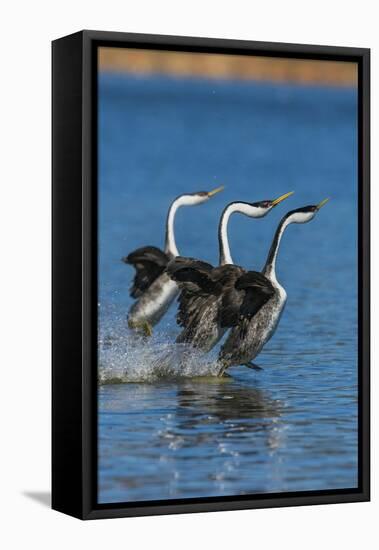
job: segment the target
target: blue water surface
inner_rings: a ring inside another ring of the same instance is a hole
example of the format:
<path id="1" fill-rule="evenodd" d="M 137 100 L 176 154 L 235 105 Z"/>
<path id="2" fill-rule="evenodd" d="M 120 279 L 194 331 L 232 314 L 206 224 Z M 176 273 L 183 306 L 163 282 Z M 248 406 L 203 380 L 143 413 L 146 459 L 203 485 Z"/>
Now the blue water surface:
<path id="1" fill-rule="evenodd" d="M 103 73 L 99 79 L 99 374 L 109 384 L 99 386 L 99 503 L 357 487 L 357 94 L 355 89 L 157 77 L 137 77 Z M 172 344 L 178 331 L 174 305 L 158 327 L 152 344 L 131 341 L 125 317 L 132 302 L 127 292 L 134 272 L 119 259 L 141 245 L 163 246 L 165 217 L 169 203 L 180 193 L 211 189 L 224 183 L 226 190 L 204 205 L 180 210 L 175 224 L 180 254 L 218 263 L 217 225 L 224 204 L 234 200 L 255 201 L 273 198 L 290 190 L 296 193 L 260 221 L 234 215 L 228 228 L 234 262 L 250 269 L 262 269 L 279 218 L 291 209 L 332 198 L 310 224 L 289 226 L 282 241 L 277 264 L 278 278 L 289 296 L 278 330 L 256 361 L 265 370 L 256 373 L 240 366 L 230 370 L 231 378 L 222 381 L 198 376 L 197 366 L 209 358 L 194 357 L 189 377 L 153 376 L 159 365 L 154 354 Z M 124 369 L 132 369 L 134 378 L 121 384 L 111 384 Z"/>

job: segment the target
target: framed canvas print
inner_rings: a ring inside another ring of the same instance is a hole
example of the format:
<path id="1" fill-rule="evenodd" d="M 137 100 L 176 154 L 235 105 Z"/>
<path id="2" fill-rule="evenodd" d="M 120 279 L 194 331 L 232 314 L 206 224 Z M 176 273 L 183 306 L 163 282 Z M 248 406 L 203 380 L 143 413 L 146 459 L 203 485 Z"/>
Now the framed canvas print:
<path id="1" fill-rule="evenodd" d="M 369 50 L 365 49 L 85 31 L 53 41 L 53 50 L 53 508 L 83 519 L 361 501 L 369 500 Z"/>

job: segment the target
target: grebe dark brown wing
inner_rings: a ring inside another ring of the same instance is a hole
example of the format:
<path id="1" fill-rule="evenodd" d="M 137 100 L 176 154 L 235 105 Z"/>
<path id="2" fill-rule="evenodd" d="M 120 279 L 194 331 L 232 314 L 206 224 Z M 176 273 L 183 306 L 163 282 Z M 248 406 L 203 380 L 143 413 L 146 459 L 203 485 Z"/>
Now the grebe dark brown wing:
<path id="1" fill-rule="evenodd" d="M 244 273 L 236 279 L 234 285 L 224 293 L 223 298 L 221 312 L 221 326 L 226 327 L 231 327 L 237 325 L 241 318 L 251 319 L 275 293 L 275 289 L 269 279 L 259 272 L 249 271 Z"/>
<path id="2" fill-rule="evenodd" d="M 167 271 L 169 275 L 178 285 L 181 291 L 178 301 L 179 305 L 177 316 L 177 323 L 183 327 L 188 327 L 189 325 L 199 313 L 204 297 L 210 294 L 212 295 L 218 292 L 218 289 L 211 277 L 211 273 L 214 268 L 211 264 L 191 258 L 177 257 L 168 264 Z"/>
<path id="3" fill-rule="evenodd" d="M 136 272 L 132 285 L 129 290 L 130 294 L 133 298 L 137 298 L 141 296 L 161 274 L 162 274 L 170 260 L 170 256 L 158 248 L 153 246 L 146 246 L 137 249 L 121 260 L 135 268 Z"/>
<path id="4" fill-rule="evenodd" d="M 179 298 L 179 308 L 177 316 L 177 321 L 179 325 L 186 328 L 203 319 L 204 308 L 209 308 L 211 303 L 221 301 L 223 294 L 230 291 L 234 286 L 236 279 L 245 272 L 241 267 L 233 265 L 228 265 L 220 266 L 215 268 L 210 264 L 190 258 L 175 258 L 169 265 L 167 269 L 168 273 L 177 283 L 181 290 Z"/>

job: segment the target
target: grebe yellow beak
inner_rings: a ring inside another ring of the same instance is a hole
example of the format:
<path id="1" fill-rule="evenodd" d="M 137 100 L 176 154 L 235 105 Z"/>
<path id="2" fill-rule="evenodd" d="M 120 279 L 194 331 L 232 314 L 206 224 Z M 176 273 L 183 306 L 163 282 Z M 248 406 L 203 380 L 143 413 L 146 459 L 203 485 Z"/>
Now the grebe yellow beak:
<path id="1" fill-rule="evenodd" d="M 274 200 L 272 202 L 272 206 L 275 206 L 286 199 L 290 196 L 294 194 L 294 192 L 292 191 L 287 193 L 286 193 L 280 196 Z"/>
<path id="2" fill-rule="evenodd" d="M 208 193 L 208 197 L 211 197 L 220 192 L 224 190 L 224 186 L 220 186 L 209 192 Z"/>
<path id="3" fill-rule="evenodd" d="M 328 202 L 331 199 L 327 198 L 323 200 L 316 206 L 316 209 L 318 210 Z"/>

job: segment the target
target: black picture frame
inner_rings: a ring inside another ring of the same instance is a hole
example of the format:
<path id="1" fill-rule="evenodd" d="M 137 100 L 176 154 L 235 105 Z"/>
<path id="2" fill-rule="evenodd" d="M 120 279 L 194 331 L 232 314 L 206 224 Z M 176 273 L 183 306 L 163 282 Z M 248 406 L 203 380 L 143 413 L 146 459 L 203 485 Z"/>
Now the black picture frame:
<path id="1" fill-rule="evenodd" d="M 52 377 L 52 508 L 81 519 L 87 519 L 290 506 L 366 501 L 370 499 L 370 193 L 370 50 L 361 48 L 276 43 L 94 31 L 85 30 L 52 42 L 53 144 L 52 148 L 53 214 Z M 110 46 L 183 51 L 357 62 L 358 66 L 358 138 L 359 156 L 358 169 L 359 195 L 358 210 L 359 322 L 358 349 L 359 389 L 358 393 L 359 427 L 358 488 L 334 490 L 172 500 L 117 504 L 97 504 L 97 281 L 97 50 L 98 46 Z"/>

